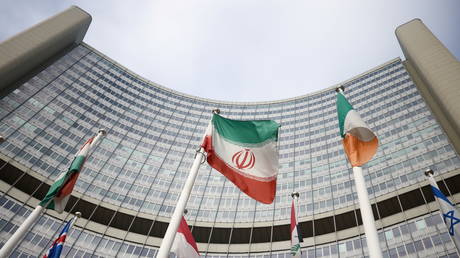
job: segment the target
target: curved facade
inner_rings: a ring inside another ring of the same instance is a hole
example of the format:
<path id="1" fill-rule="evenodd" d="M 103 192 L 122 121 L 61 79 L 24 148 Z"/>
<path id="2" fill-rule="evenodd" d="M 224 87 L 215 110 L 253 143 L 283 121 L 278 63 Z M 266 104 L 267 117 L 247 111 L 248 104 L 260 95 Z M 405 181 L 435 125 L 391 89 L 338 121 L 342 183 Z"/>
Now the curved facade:
<path id="1" fill-rule="evenodd" d="M 101 127 L 109 132 L 87 161 L 65 211 L 72 212 L 81 211 L 83 216 L 76 224 L 64 247 L 65 257 L 139 257 L 151 257 L 155 255 L 211 115 L 211 109 L 219 108 L 224 116 L 236 119 L 272 119 L 281 124 L 279 143 L 280 163 L 276 199 L 272 205 L 257 203 L 243 194 L 219 173 L 203 163 L 187 206 L 187 218 L 203 257 L 290 257 L 289 228 L 291 192 L 299 191 L 298 213 L 303 238 L 302 248 L 304 257 L 364 257 L 367 252 L 351 170 L 343 153 L 336 115 L 334 87 L 310 94 L 286 100 L 246 103 L 211 100 L 179 93 L 143 79 L 83 42 L 57 57 L 38 72 L 32 74 L 13 91 L 0 100 L 0 132 L 7 140 L 0 145 L 1 170 L 0 225 L 0 242 L 5 242 L 44 195 L 49 186 L 61 171 L 66 170 L 77 148 Z M 428 167 L 433 169 L 444 192 L 457 201 L 460 195 L 460 158 L 422 97 L 401 60 L 397 58 L 340 84 L 345 86 L 345 95 L 377 134 L 381 143 L 377 155 L 365 167 L 366 182 L 374 210 L 384 257 L 458 257 L 446 230 L 422 172 Z M 13 256 L 35 256 L 46 251 L 59 230 L 62 220 L 73 216 L 66 212 L 60 215 L 48 210 L 14 252 Z"/>

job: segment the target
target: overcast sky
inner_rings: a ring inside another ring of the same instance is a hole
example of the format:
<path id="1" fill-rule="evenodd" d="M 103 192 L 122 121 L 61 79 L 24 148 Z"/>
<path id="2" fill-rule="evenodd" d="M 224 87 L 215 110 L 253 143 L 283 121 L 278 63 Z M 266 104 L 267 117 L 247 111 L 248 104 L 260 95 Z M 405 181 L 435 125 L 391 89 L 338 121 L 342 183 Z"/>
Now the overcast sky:
<path id="1" fill-rule="evenodd" d="M 375 67 L 395 57 L 404 58 L 394 34 L 395 27 L 414 18 L 420 18 L 451 51 L 456 57 L 460 58 L 460 1 L 436 1 L 406 0 L 364 1 L 256 0 L 191 0 L 109 1 L 103 0 L 69 1 L 60 0 L 50 1 L 1 0 L 0 5 L 0 42 L 46 18 L 73 5 L 77 5 L 91 14 L 93 19 L 84 41 L 136 73 L 152 81 L 181 92 L 208 98 L 231 101 L 263 101 L 283 99 L 313 92 L 334 85 Z"/>

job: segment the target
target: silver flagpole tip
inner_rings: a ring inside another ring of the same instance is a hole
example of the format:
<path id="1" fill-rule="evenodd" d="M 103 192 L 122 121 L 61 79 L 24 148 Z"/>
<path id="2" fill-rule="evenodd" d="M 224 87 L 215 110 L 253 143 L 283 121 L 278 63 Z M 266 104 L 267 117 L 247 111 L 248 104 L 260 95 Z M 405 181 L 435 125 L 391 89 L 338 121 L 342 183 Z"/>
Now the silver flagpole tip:
<path id="1" fill-rule="evenodd" d="M 297 198 L 301 195 L 297 192 L 293 192 L 292 194 L 291 192 L 291 196 L 292 198 L 297 197 Z"/>
<path id="2" fill-rule="evenodd" d="M 80 218 L 82 214 L 80 213 L 82 212 L 76 212 L 75 215 L 76 216 L 79 218 Z"/>
<path id="3" fill-rule="evenodd" d="M 431 176 L 429 175 L 433 176 L 434 175 L 434 171 L 429 168 L 427 169 L 426 169 L 424 173 L 426 177 L 427 176 Z"/>
<path id="4" fill-rule="evenodd" d="M 107 134 L 105 129 L 99 129 L 98 133 L 100 133 L 104 136 Z"/>
<path id="5" fill-rule="evenodd" d="M 337 86 L 335 90 L 337 93 L 341 91 L 340 90 L 344 91 L 344 86 L 342 85 L 338 87 Z"/>
<path id="6" fill-rule="evenodd" d="M 220 109 L 213 109 L 212 112 L 214 114 L 220 114 Z"/>
<path id="7" fill-rule="evenodd" d="M 0 143 L 2 143 L 6 141 L 5 137 L 4 137 L 0 135 Z"/>

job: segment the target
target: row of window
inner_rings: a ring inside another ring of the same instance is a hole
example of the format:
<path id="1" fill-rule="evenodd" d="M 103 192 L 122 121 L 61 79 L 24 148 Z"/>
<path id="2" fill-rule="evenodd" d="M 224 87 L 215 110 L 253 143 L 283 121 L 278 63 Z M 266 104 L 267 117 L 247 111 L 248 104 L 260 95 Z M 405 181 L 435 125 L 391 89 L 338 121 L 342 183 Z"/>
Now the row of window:
<path id="1" fill-rule="evenodd" d="M 92 53 L 82 58 L 72 58 L 76 64 L 67 63 L 68 69 L 61 67 L 59 71 L 46 69 L 39 77 L 52 83 L 26 100 L 21 92 L 17 93 L 26 102 L 17 108 L 28 115 L 22 118 L 10 114 L 11 122 L 5 120 L 16 132 L 9 138 L 12 142 L 4 147 L 16 159 L 40 171 L 45 170 L 44 175 L 52 179 L 71 159 L 73 152 L 67 151 L 75 148 L 90 135 L 94 125 L 106 124 L 109 134 L 90 158 L 76 188 L 81 193 L 119 205 L 123 202 L 131 209 L 167 216 L 171 213 L 193 158 L 193 153 L 183 153 L 199 142 L 199 131 L 205 127 L 205 122 L 201 122 L 199 127 L 184 126 L 185 121 L 193 122 L 170 113 L 168 119 L 160 118 L 146 122 L 150 117 L 138 118 L 131 115 L 145 114 L 150 107 L 134 112 L 129 109 L 137 107 L 129 102 L 144 93 L 130 90 L 132 81 L 118 78 L 127 73 Z M 355 198 L 347 187 L 353 185 L 339 140 L 334 109 L 330 108 L 328 118 L 313 123 L 318 129 L 301 129 L 307 133 L 298 135 L 280 134 L 280 149 L 292 151 L 281 155 L 280 174 L 278 182 L 278 195 L 274 207 L 265 207 L 261 210 L 262 218 L 271 220 L 274 208 L 278 213 L 289 204 L 288 193 L 298 189 L 307 197 L 300 208 L 308 214 L 317 213 L 354 204 Z M 410 132 L 409 126 L 401 126 L 402 121 L 418 129 L 419 121 L 429 122 L 434 120 L 428 113 L 412 124 L 413 116 L 406 116 L 402 111 L 397 114 L 405 118 L 396 117 L 379 124 L 384 133 L 381 141 L 385 152 L 379 151 L 374 160 L 381 161 L 368 166 L 372 181 L 370 190 L 377 195 L 385 193 L 395 185 L 409 185 L 395 170 L 402 164 L 411 169 L 409 176 L 419 172 L 412 165 L 424 161 L 433 164 L 438 156 L 444 155 L 451 164 L 444 167 L 442 159 L 439 164 L 443 170 L 457 166 L 454 150 L 444 147 L 448 140 L 442 134 L 444 145 L 435 150 L 424 146 L 418 149 L 415 138 L 419 134 L 426 139 L 425 134 L 430 135 L 431 131 Z M 255 206 L 232 186 L 227 186 L 221 176 L 207 167 L 202 167 L 193 194 L 196 199 L 188 204 L 205 221 L 209 219 L 209 214 L 216 214 L 221 199 L 225 196 L 231 199 L 239 199 L 238 209 L 251 209 Z M 397 107 L 401 110 L 415 108 L 410 112 L 422 114 L 426 109 L 412 83 L 407 84 L 407 75 L 400 64 L 397 68 L 391 64 L 385 73 L 380 73 L 373 83 L 392 89 L 377 95 L 375 90 L 367 93 L 379 102 L 398 101 L 408 106 Z M 225 212 L 224 217 L 231 221 L 237 209 L 235 201 L 221 207 Z M 406 142 L 386 147 L 389 138 L 399 134 L 406 138 Z M 169 109 L 179 110 L 178 104 L 156 103 L 163 105 L 157 107 L 167 114 Z M 254 211 L 244 211 L 242 216 L 246 222 L 253 219 Z M 59 92 L 52 101 L 47 97 L 51 92 Z M 116 100 L 126 99 L 127 110 Z M 282 107 L 279 111 L 295 111 L 287 105 Z M 386 110 L 377 105 L 376 111 L 380 114 Z M 209 175 L 215 175 L 218 181 L 209 181 Z M 330 94 L 321 93 L 321 98 L 329 98 Z M 169 94 L 163 98 L 165 102 L 174 95 Z M 434 130 L 438 136 L 441 129 L 437 126 Z M 43 73 L 50 73 L 61 77 L 55 78 Z M 417 157 L 408 157 L 412 153 L 417 153 Z M 281 213 L 279 219 L 289 215 Z M 404 163 L 400 161 L 401 157 L 408 160 Z M 317 138 L 311 137 L 321 134 L 325 135 Z M 382 182 L 373 178 L 384 178 Z M 190 110 L 182 114 L 192 114 Z M 384 114 L 387 118 L 393 114 Z M 310 139 L 305 142 L 302 137 Z M 314 196 L 314 200 L 307 196 Z"/>
<path id="2" fill-rule="evenodd" d="M 434 213 L 410 220 L 403 223 L 379 230 L 379 238 L 384 257 L 405 257 L 416 253 L 424 257 L 446 254 L 450 257 L 459 257 L 452 254 L 455 248 L 439 213 Z M 132 254 L 137 257 L 153 257 L 157 251 L 155 247 L 140 245 L 101 235 L 81 229 L 75 225 L 68 235 L 63 253 L 67 257 L 112 257 Z M 46 252 L 52 241 L 61 229 L 64 223 L 49 216 L 45 215 L 40 218 L 15 251 L 15 257 L 27 257 Z M 303 248 L 303 257 L 323 257 L 332 256 L 349 257 L 362 256 L 367 254 L 365 237 L 360 236 L 332 243 Z M 18 226 L 31 212 L 29 208 L 12 199 L 2 196 L 0 202 L 2 219 L 0 219 L 0 247 Z M 270 254 L 256 253 L 250 254 L 256 257 L 284 257 L 290 253 L 275 253 Z M 208 257 L 227 257 L 223 256 L 208 254 Z M 241 257 L 236 254 L 228 257 Z"/>

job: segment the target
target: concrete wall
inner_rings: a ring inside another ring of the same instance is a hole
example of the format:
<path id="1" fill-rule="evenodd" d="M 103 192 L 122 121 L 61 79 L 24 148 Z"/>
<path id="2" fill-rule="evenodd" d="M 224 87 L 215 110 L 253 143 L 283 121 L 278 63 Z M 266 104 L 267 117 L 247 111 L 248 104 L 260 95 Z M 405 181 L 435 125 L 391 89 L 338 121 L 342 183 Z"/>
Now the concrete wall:
<path id="1" fill-rule="evenodd" d="M 15 88 L 15 83 L 23 77 L 35 70 L 43 63 L 59 53 L 82 42 L 83 38 L 87 31 L 92 19 L 90 15 L 78 7 L 72 6 L 66 10 L 46 20 L 15 36 L 0 43 L 0 96 L 4 96 L 9 91 Z"/>
<path id="2" fill-rule="evenodd" d="M 407 60 L 406 65 L 422 95 L 437 117 L 456 149 L 457 153 L 460 153 L 460 63 L 449 51 L 432 33 L 423 23 L 420 19 L 415 19 L 398 27 L 395 32 L 404 54 Z"/>

